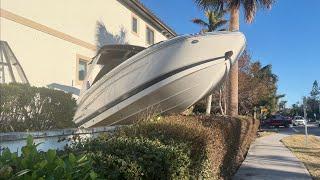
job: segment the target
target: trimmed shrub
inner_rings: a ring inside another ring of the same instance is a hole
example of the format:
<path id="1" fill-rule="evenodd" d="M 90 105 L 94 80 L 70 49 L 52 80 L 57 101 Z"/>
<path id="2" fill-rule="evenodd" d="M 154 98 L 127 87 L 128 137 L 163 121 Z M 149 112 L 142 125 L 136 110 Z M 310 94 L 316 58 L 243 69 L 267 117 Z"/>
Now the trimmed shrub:
<path id="1" fill-rule="evenodd" d="M 81 139 L 58 155 L 54 151 L 50 150 L 46 153 L 39 153 L 35 150 L 35 146 L 28 142 L 27 148 L 22 149 L 23 154 L 20 158 L 15 154 L 5 150 L 0 157 L 0 177 L 15 177 L 19 175 L 27 179 L 31 177 L 49 177 L 51 174 L 54 178 L 60 174 L 65 179 L 89 178 L 124 179 L 230 179 L 243 161 L 251 142 L 254 140 L 259 123 L 249 118 L 212 117 L 200 116 L 168 116 L 154 121 L 143 122 L 133 125 L 120 128 L 114 133 L 106 136 L 100 135 L 100 137 L 93 139 Z M 71 176 L 79 172 L 79 176 Z"/>
<path id="2" fill-rule="evenodd" d="M 27 145 L 22 148 L 22 155 L 18 157 L 17 153 L 11 153 L 9 149 L 5 149 L 0 156 L 0 179 L 79 179 L 83 180 L 90 179 L 96 179 L 97 175 L 92 169 L 92 161 L 86 155 L 76 156 L 72 153 L 66 154 L 62 156 L 57 155 L 56 150 L 50 150 L 47 152 L 40 152 L 36 150 L 37 145 L 34 144 L 31 136 L 29 136 L 27 141 Z"/>
<path id="3" fill-rule="evenodd" d="M 94 161 L 93 167 L 96 172 L 103 177 L 109 179 L 186 179 L 189 177 L 189 173 L 188 169 L 190 161 L 187 155 L 178 147 L 173 145 L 171 146 L 162 144 L 162 143 L 156 140 L 151 140 L 141 137 L 142 138 L 132 137 L 119 137 L 105 138 L 102 137 L 76 145 L 74 151 L 80 153 L 80 154 L 85 153 L 90 155 Z"/>
<path id="4" fill-rule="evenodd" d="M 74 127 L 74 124 L 72 120 L 76 109 L 76 102 L 72 95 L 65 93 L 62 91 L 55 90 L 42 87 L 33 87 L 26 84 L 0 84 L 0 132 L 19 131 L 36 131 Z"/>
<path id="5" fill-rule="evenodd" d="M 179 147 L 189 156 L 191 160 L 189 168 L 190 174 L 193 178 L 198 179 L 204 178 L 207 179 L 213 177 L 213 168 L 209 162 L 208 156 L 213 150 L 212 144 L 213 140 L 209 129 L 203 126 L 200 121 L 190 116 L 169 116 L 159 121 L 153 122 L 145 122 L 128 127 L 124 127 L 119 130 L 116 134 L 116 136 L 125 137 L 143 137 L 148 138 L 154 140 L 158 140 L 167 145 L 173 146 L 174 145 Z"/>
<path id="6" fill-rule="evenodd" d="M 146 122 L 122 128 L 116 133 L 116 136 L 125 137 L 143 137 L 159 141 L 166 145 L 183 146 L 182 150 L 188 155 L 191 161 L 189 166 L 190 176 L 194 179 L 210 179 L 231 178 L 243 160 L 252 140 L 254 140 L 259 124 L 250 118 L 240 118 L 218 117 L 184 116 L 169 116 L 159 121 L 153 122 Z"/>

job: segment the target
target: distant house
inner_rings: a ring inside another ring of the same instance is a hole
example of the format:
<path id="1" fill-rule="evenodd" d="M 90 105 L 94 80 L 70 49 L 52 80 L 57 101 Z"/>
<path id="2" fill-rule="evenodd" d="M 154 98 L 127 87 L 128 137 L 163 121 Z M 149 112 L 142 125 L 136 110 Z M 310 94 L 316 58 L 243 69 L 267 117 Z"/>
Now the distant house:
<path id="1" fill-rule="evenodd" d="M 27 77 L 31 85 L 42 86 L 55 85 L 61 87 L 69 86 L 79 88 L 86 73 L 87 69 L 87 64 L 95 54 L 98 48 L 104 44 L 125 43 L 146 47 L 163 40 L 176 36 L 175 32 L 137 0 L 81 0 L 57 0 L 53 1 L 33 0 L 21 1 L 23 0 L 1 0 L 1 25 L 0 36 L 2 41 L 6 41 L 9 45 L 22 66 Z"/>

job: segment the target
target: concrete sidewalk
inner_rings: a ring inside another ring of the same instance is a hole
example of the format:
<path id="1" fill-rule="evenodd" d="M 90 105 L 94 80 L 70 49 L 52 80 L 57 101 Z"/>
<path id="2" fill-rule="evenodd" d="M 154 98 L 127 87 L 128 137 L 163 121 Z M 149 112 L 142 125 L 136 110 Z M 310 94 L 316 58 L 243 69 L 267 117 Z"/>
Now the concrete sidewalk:
<path id="1" fill-rule="evenodd" d="M 276 133 L 278 134 L 266 136 L 267 137 L 257 138 L 256 140 L 251 146 L 245 161 L 243 163 L 237 173 L 233 179 L 238 180 L 258 180 L 262 179 L 267 180 L 281 180 L 288 179 L 292 180 L 296 179 L 303 180 L 311 180 L 311 176 L 303 164 L 292 154 L 290 150 L 285 147 L 280 141 L 283 138 L 288 135 Z"/>

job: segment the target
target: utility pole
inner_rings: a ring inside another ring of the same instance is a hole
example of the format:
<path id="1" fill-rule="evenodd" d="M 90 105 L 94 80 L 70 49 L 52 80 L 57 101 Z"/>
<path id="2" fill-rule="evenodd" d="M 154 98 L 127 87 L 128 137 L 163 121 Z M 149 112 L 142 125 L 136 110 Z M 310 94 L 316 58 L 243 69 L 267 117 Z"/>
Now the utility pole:
<path id="1" fill-rule="evenodd" d="M 305 146 L 308 146 L 308 135 L 307 120 L 307 113 L 306 109 L 307 111 L 306 97 L 304 97 L 303 100 L 303 109 L 304 113 L 305 127 Z"/>

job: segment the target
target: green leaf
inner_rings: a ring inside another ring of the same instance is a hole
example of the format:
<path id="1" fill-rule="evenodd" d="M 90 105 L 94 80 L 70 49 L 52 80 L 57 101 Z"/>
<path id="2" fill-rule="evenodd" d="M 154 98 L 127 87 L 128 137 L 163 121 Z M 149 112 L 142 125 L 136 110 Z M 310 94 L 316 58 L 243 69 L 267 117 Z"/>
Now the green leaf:
<path id="1" fill-rule="evenodd" d="M 48 164 L 48 161 L 46 160 L 41 161 L 38 165 L 40 166 L 37 168 L 42 169 Z"/>
<path id="2" fill-rule="evenodd" d="M 90 178 L 93 180 L 97 179 L 98 175 L 93 171 L 91 171 L 90 174 Z"/>
<path id="3" fill-rule="evenodd" d="M 10 148 L 5 148 L 3 151 L 1 156 L 0 157 L 7 160 L 11 158 L 11 153 L 9 149 Z"/>
<path id="4" fill-rule="evenodd" d="M 70 153 L 68 159 L 69 157 L 69 161 L 72 165 L 76 163 L 77 160 L 73 153 Z"/>
<path id="5" fill-rule="evenodd" d="M 32 171 L 29 169 L 25 169 L 23 170 L 22 170 L 16 173 L 15 175 L 16 177 L 20 177 Z"/>
<path id="6" fill-rule="evenodd" d="M 27 140 L 27 146 L 32 146 L 33 144 L 33 137 L 30 135 L 28 135 Z"/>
<path id="7" fill-rule="evenodd" d="M 47 159 L 49 162 L 49 163 L 53 162 L 56 157 L 56 150 L 50 149 L 49 149 L 46 154 L 47 155 Z"/>
<path id="8" fill-rule="evenodd" d="M 78 163 L 80 163 L 87 160 L 87 156 L 85 155 L 84 155 L 81 157 L 80 158 L 77 162 Z"/>

